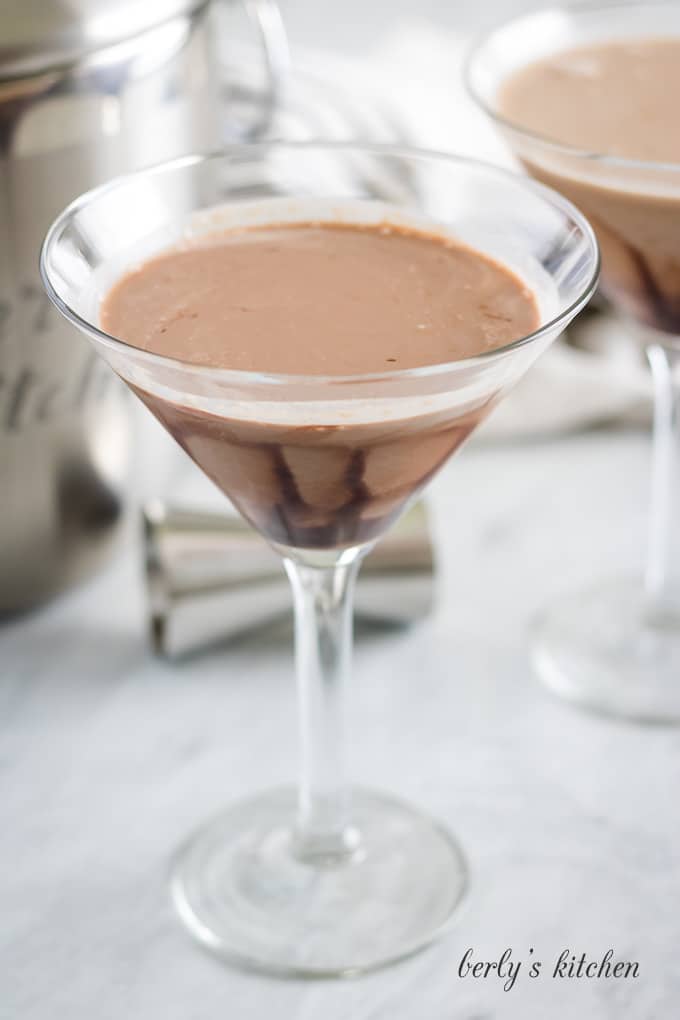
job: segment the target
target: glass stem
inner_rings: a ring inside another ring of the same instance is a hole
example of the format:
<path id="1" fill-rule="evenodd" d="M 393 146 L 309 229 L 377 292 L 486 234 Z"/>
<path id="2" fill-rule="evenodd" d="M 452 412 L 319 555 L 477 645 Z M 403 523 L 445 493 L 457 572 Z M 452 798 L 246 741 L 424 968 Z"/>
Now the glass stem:
<path id="1" fill-rule="evenodd" d="M 350 550 L 334 563 L 320 566 L 283 559 L 294 592 L 296 662 L 300 728 L 300 777 L 297 828 L 297 850 L 300 855 L 309 858 L 344 856 L 355 851 L 359 841 L 358 831 L 350 825 L 350 800 L 346 774 L 344 730 L 344 702 L 352 649 L 353 591 L 360 560 L 360 550 Z"/>
<path id="2" fill-rule="evenodd" d="M 645 582 L 648 613 L 651 619 L 660 621 L 680 615 L 680 349 L 657 343 L 648 347 L 647 352 L 652 371 L 654 384 L 654 427 L 651 506 L 648 555 Z"/>

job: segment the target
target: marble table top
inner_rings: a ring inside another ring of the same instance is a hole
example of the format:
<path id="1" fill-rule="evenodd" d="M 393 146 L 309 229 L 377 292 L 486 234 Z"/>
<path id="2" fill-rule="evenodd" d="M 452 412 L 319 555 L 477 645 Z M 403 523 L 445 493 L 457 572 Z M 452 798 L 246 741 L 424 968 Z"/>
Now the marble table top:
<path id="1" fill-rule="evenodd" d="M 534 612 L 556 594 L 600 575 L 637 568 L 643 555 L 649 440 L 641 431 L 598 432 L 548 441 L 469 445 L 432 486 L 431 503 L 440 566 L 438 608 L 432 619 L 406 632 L 367 636 L 357 644 L 352 712 L 353 769 L 356 780 L 406 796 L 445 821 L 458 835 L 472 863 L 472 893 L 452 935 L 412 960 L 366 978 L 342 982 L 279 981 L 232 970 L 193 944 L 174 917 L 167 891 L 168 857 L 192 828 L 232 799 L 275 783 L 295 772 L 295 727 L 291 650 L 288 639 L 244 640 L 181 665 L 155 660 L 146 641 L 138 550 L 132 535 L 105 573 L 44 609 L 0 628 L 0 802 L 4 807 L 0 851 L 0 1019 L 5 1020 L 121 1020 L 232 1018 L 243 1020 L 493 1020 L 675 1020 L 680 999 L 680 839 L 680 732 L 607 721 L 570 708 L 545 693 L 532 677 L 527 658 L 527 629 Z M 639 962 L 639 976 L 625 980 L 550 978 L 551 965 L 563 950 L 598 960 L 611 948 L 617 958 Z M 459 977 L 460 960 L 470 947 L 476 960 L 497 961 L 507 947 L 524 967 L 508 992 L 498 978 Z M 178 500 L 197 485 L 195 469 L 178 462 L 170 493 Z M 528 978 L 530 959 L 545 961 L 540 981 Z"/>

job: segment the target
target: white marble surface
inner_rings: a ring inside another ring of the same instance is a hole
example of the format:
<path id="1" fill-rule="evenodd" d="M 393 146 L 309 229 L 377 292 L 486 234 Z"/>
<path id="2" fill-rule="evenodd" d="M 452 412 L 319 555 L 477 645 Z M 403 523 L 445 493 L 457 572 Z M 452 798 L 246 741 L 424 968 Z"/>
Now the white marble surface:
<path id="1" fill-rule="evenodd" d="M 252 640 L 176 667 L 153 659 L 145 638 L 138 552 L 130 540 L 107 572 L 54 604 L 0 629 L 0 802 L 4 808 L 0 851 L 0 1017 L 4 1020 L 120 1020 L 202 1020 L 206 1017 L 383 1020 L 675 1020 L 680 995 L 678 890 L 680 886 L 680 733 L 595 719 L 552 700 L 532 679 L 526 658 L 527 627 L 533 612 L 554 594 L 599 574 L 635 566 L 642 551 L 648 436 L 637 432 L 600 432 L 557 440 L 467 447 L 431 488 L 441 572 L 437 616 L 408 632 L 362 639 L 356 650 L 353 698 L 353 760 L 356 779 L 409 797 L 454 827 L 472 862 L 472 892 L 452 935 L 414 960 L 353 982 L 300 983 L 271 980 L 231 970 L 192 944 L 173 915 L 165 884 L 169 855 L 190 830 L 226 802 L 295 774 L 295 727 L 290 646 Z M 459 979 L 456 967 L 468 946 L 482 959 L 495 959 L 507 947 L 524 960 L 531 946 L 546 965 L 564 948 L 598 957 L 610 948 L 641 967 L 638 980 L 530 980 L 521 973 L 513 990 L 504 993 L 498 980 Z M 165 482 L 174 498 L 202 493 L 193 468 L 178 467 Z"/>
<path id="2" fill-rule="evenodd" d="M 247 1020 L 676 1020 L 680 995 L 678 892 L 680 888 L 680 732 L 642 728 L 585 716 L 549 698 L 531 677 L 525 648 L 531 615 L 553 595 L 601 574 L 638 567 L 644 540 L 648 436 L 622 430 L 516 444 L 471 444 L 430 490 L 441 572 L 437 616 L 412 631 L 363 639 L 356 649 L 353 700 L 353 760 L 356 779 L 406 795 L 454 828 L 472 861 L 472 889 L 467 907 L 450 937 L 407 963 L 356 982 L 305 983 L 268 980 L 231 970 L 191 944 L 173 915 L 165 885 L 169 855 L 190 829 L 230 800 L 295 774 L 295 728 L 291 649 L 285 642 L 248 641 L 177 667 L 153 659 L 146 643 L 138 550 L 132 537 L 106 573 L 51 606 L 0 628 L 0 1020 L 203 1020 L 214 1017 Z M 467 6 L 438 0 L 346 1 L 336 16 L 315 0 L 287 0 L 286 13 L 295 43 L 369 58 L 396 20 L 426 15 L 436 24 L 465 34 L 519 6 L 514 0 Z M 564 948 L 598 958 L 609 948 L 641 965 L 637 981 L 529 980 L 522 973 L 509 993 L 495 980 L 459 979 L 457 965 L 468 946 L 481 959 L 496 959 L 507 946 L 524 961 L 531 946 L 546 965 Z M 147 446 L 143 492 L 207 500 L 207 488 L 179 460 L 171 471 L 154 467 L 154 444 Z M 465 148 L 457 126 L 428 119 L 421 140 L 429 144 Z M 455 61 L 445 74 L 437 64 L 437 88 L 454 88 Z M 410 92 L 419 88 L 421 59 L 414 53 L 417 75 L 403 75 Z"/>

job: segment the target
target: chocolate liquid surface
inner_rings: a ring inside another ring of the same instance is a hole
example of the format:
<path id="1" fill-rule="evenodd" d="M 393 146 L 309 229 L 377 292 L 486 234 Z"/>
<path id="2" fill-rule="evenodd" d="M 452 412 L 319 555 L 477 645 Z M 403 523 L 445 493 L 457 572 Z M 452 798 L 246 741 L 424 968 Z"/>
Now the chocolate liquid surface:
<path id="1" fill-rule="evenodd" d="M 509 122 L 544 138 L 582 151 L 620 159 L 673 164 L 672 168 L 615 164 L 549 149 L 538 140 L 510 133 L 509 140 L 532 174 L 562 192 L 582 208 L 595 227 L 603 254 L 603 287 L 610 296 L 640 321 L 670 334 L 680 334 L 680 132 L 678 128 L 678 98 L 680 94 L 680 36 L 608 42 L 567 50 L 524 67 L 507 78 L 498 95 L 498 110 Z"/>
<path id="2" fill-rule="evenodd" d="M 447 362 L 480 353 L 522 337 L 539 327 L 539 316 L 534 296 L 510 271 L 470 249 L 428 235 L 383 224 L 375 227 L 309 224 L 249 229 L 216 235 L 155 257 L 122 278 L 112 289 L 102 306 L 101 323 L 108 332 L 138 347 L 195 364 L 252 371 L 316 375 L 361 374 Z M 232 500 L 243 515 L 271 541 L 290 548 L 325 549 L 357 545 L 379 536 L 492 407 L 496 394 L 490 392 L 465 406 L 432 413 L 423 402 L 423 414 L 400 420 L 305 425 L 241 419 L 226 404 L 223 417 L 183 404 L 139 389 L 135 391 L 185 450 Z M 287 392 L 279 390 L 267 399 L 286 400 Z"/>
<path id="3" fill-rule="evenodd" d="M 529 65 L 511 76 L 502 88 L 500 108 L 510 120 L 546 138 L 587 151 L 637 160 L 680 163 L 680 133 L 677 129 L 678 101 L 680 94 L 680 37 L 613 42 L 571 49 Z"/>
<path id="4" fill-rule="evenodd" d="M 232 369 L 282 374 L 331 375 L 371 373 L 449 362 L 498 347 L 533 331 L 538 318 L 533 297 L 518 278 L 495 262 L 459 244 L 385 224 L 375 227 L 304 224 L 243 229 L 212 236 L 152 259 L 124 277 L 108 294 L 100 315 L 104 329 L 134 346 L 192 363 Z"/>

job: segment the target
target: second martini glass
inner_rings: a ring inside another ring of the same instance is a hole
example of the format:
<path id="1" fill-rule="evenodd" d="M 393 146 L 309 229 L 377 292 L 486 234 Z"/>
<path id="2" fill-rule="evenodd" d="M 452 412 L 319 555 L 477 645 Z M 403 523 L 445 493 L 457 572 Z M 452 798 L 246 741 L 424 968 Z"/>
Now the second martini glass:
<path id="1" fill-rule="evenodd" d="M 345 762 L 343 701 L 351 650 L 352 588 L 361 558 L 477 424 L 591 296 L 598 270 L 597 246 L 587 222 L 566 200 L 531 182 L 484 165 L 452 157 L 381 147 L 308 143 L 264 143 L 181 160 L 124 178 L 76 200 L 51 227 L 42 252 L 42 270 L 48 293 L 62 313 L 80 329 L 284 558 L 294 593 L 301 752 L 299 788 L 269 790 L 233 805 L 193 837 L 175 859 L 172 889 L 181 918 L 202 943 L 233 960 L 275 973 L 321 976 L 350 974 L 383 965 L 417 950 L 444 930 L 466 889 L 466 865 L 456 842 L 438 823 L 394 797 L 348 786 Z M 381 222 L 392 217 L 446 232 L 513 269 L 537 297 L 541 321 L 536 331 L 502 348 L 463 360 L 411 370 L 340 377 L 270 375 L 197 366 L 141 351 L 101 331 L 97 309 L 110 286 L 128 267 L 183 238 L 239 222 L 281 222 L 282 217 Z M 351 493 L 341 507 L 325 498 L 326 482 L 340 466 Z M 389 203 L 375 198 L 377 185 L 390 188 Z"/>
<path id="2" fill-rule="evenodd" d="M 558 694 L 599 712 L 651 722 L 680 722 L 680 316 L 680 164 L 643 161 L 582 150 L 527 130 L 503 113 L 499 99 L 504 85 L 515 71 L 573 48 L 617 41 L 680 38 L 680 6 L 677 1 L 613 2 L 548 9 L 514 19 L 490 32 L 469 55 L 466 78 L 473 97 L 494 120 L 514 152 L 534 176 L 568 196 L 584 210 L 595 227 L 602 250 L 602 287 L 613 303 L 631 319 L 651 364 L 655 397 L 652 485 L 647 562 L 644 578 L 622 576 L 596 582 L 589 590 L 567 594 L 537 621 L 533 644 L 534 660 L 542 680 Z"/>

